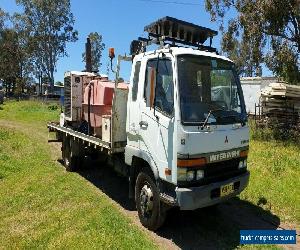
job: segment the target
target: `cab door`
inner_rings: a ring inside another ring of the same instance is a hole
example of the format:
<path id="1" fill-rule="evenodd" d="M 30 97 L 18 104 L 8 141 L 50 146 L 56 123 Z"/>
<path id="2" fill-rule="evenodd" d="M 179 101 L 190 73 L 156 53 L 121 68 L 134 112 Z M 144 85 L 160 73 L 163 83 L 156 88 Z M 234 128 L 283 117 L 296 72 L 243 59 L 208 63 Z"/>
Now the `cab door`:
<path id="1" fill-rule="evenodd" d="M 144 85 L 144 92 L 140 102 L 140 120 L 139 124 L 140 130 L 139 129 L 140 139 L 140 149 L 147 152 L 151 156 L 157 167 L 160 176 L 167 179 L 172 177 L 165 175 L 165 169 L 167 168 L 172 169 L 173 159 L 173 147 L 174 119 L 174 86 L 173 79 L 172 60 L 169 58 L 156 58 L 150 59 L 146 62 Z"/>
<path id="2" fill-rule="evenodd" d="M 140 120 L 140 103 L 138 94 L 140 90 L 139 89 L 140 74 L 142 73 L 140 72 L 141 66 L 141 61 L 135 61 L 133 65 L 132 70 L 130 84 L 130 89 L 128 99 L 127 112 L 128 116 L 127 121 L 127 142 L 128 146 L 133 147 L 137 149 L 139 149 L 140 142 L 139 141 L 139 132 L 140 128 L 139 124 Z"/>

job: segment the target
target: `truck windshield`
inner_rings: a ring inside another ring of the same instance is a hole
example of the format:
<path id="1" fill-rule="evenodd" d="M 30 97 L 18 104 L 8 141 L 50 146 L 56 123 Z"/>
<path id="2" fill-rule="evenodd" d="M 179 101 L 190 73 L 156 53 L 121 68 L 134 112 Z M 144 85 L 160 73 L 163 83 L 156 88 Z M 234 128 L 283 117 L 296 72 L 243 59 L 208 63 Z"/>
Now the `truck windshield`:
<path id="1" fill-rule="evenodd" d="M 197 125 L 205 123 L 210 124 L 230 124 L 238 122 L 244 123 L 246 119 L 243 97 L 239 81 L 233 63 L 220 59 L 202 56 L 188 55 L 178 56 L 178 71 L 179 89 L 181 113 L 181 119 L 184 125 Z"/>

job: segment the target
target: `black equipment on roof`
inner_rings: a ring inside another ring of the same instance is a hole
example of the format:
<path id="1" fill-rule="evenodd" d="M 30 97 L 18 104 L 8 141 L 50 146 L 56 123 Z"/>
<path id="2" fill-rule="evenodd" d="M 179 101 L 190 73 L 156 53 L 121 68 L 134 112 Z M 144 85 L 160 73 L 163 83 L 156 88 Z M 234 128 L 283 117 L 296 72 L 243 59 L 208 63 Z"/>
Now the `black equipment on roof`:
<path id="1" fill-rule="evenodd" d="M 184 45 L 196 47 L 201 50 L 212 52 L 217 52 L 216 49 L 211 47 L 212 43 L 212 38 L 218 34 L 218 32 L 205 27 L 200 26 L 168 16 L 166 16 L 154 22 L 149 25 L 145 26 L 144 31 L 148 32 L 148 38 L 144 38 L 140 37 L 136 40 L 132 41 L 130 49 L 130 54 L 135 55 L 145 51 L 147 46 L 153 44 L 157 44 L 162 46 L 168 44 L 172 46 Z M 210 37 L 210 43 L 208 47 L 202 44 Z"/>
<path id="2" fill-rule="evenodd" d="M 148 32 L 150 36 L 160 37 L 163 36 L 170 38 L 172 38 L 193 44 L 203 44 L 207 39 L 217 35 L 219 33 L 213 30 L 184 21 L 171 17 L 167 16 L 154 22 L 149 25 L 145 26 L 144 31 Z"/>

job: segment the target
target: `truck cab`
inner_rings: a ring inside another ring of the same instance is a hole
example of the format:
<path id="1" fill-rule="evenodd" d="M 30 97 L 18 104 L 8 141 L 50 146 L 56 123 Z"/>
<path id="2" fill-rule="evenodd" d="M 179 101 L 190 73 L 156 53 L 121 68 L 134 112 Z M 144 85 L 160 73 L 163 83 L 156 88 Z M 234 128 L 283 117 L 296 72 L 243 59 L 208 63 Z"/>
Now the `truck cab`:
<path id="1" fill-rule="evenodd" d="M 203 207 L 211 206 L 237 195 L 248 185 L 249 173 L 247 169 L 247 158 L 249 146 L 249 128 L 247 122 L 247 117 L 241 85 L 233 62 L 227 58 L 208 51 L 167 45 L 156 50 L 137 54 L 134 58 L 129 88 L 126 129 L 127 133 L 127 144 L 125 148 L 125 162 L 133 168 L 132 172 L 142 173 L 142 180 L 137 176 L 131 174 L 135 187 L 135 198 L 140 218 L 145 226 L 152 229 L 158 227 L 166 206 L 177 206 L 184 210 L 192 210 Z M 160 202 L 156 197 L 158 193 Z"/>

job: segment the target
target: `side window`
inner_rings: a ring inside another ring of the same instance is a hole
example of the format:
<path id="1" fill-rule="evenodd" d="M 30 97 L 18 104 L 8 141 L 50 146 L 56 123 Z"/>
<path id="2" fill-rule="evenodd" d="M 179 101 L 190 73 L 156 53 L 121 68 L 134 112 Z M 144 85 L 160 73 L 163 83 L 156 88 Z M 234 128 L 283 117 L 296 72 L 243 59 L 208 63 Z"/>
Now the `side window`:
<path id="1" fill-rule="evenodd" d="M 144 96 L 147 106 L 149 106 L 149 101 L 151 92 L 149 86 L 151 77 L 154 75 L 150 73 L 155 71 L 155 81 L 157 81 L 155 84 L 155 89 L 154 106 L 159 110 L 164 113 L 168 115 L 173 115 L 174 105 L 174 89 L 173 78 L 172 65 L 171 60 L 167 59 L 160 59 L 158 63 L 156 59 L 147 61 L 146 75 L 144 92 Z M 158 71 L 156 69 L 158 64 Z"/>
<path id="2" fill-rule="evenodd" d="M 136 61 L 134 75 L 133 79 L 132 92 L 132 101 L 136 101 L 137 97 L 138 90 L 139 76 L 140 71 L 141 63 L 139 60 L 137 63 Z"/>
<path id="3" fill-rule="evenodd" d="M 149 104 L 150 94 L 149 89 L 150 91 L 150 84 L 151 70 L 154 71 L 156 71 L 157 60 L 155 58 L 154 60 L 150 60 L 147 62 L 145 78 L 144 91 L 144 98 L 147 104 L 148 104 Z M 148 106 L 150 105 L 146 105 Z"/>

